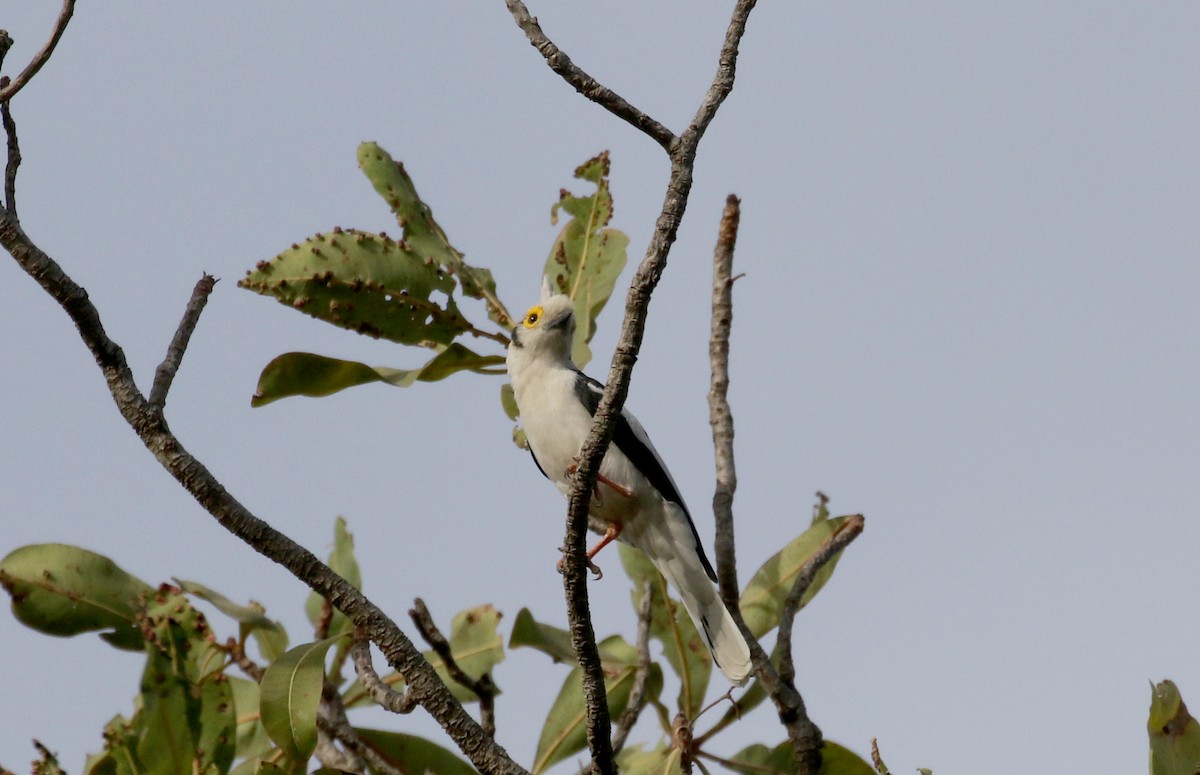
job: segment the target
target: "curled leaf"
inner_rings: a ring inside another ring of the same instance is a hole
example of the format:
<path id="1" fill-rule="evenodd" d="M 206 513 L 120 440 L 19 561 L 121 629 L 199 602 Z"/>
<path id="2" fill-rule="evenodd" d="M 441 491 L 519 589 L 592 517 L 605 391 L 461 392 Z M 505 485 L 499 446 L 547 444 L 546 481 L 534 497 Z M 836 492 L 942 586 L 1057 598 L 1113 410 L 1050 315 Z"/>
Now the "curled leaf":
<path id="1" fill-rule="evenodd" d="M 310 353 L 296 352 L 282 354 L 271 361 L 262 371 L 251 405 L 258 408 L 281 398 L 300 395 L 312 397 L 326 396 L 350 387 L 375 382 L 380 382 L 399 387 L 407 387 L 417 381 L 434 382 L 463 370 L 486 374 L 503 373 L 504 357 L 479 355 L 457 342 L 440 348 L 440 352 L 424 365 L 415 369 L 405 370 L 383 367 L 373 367 L 362 363 L 337 359 Z"/>

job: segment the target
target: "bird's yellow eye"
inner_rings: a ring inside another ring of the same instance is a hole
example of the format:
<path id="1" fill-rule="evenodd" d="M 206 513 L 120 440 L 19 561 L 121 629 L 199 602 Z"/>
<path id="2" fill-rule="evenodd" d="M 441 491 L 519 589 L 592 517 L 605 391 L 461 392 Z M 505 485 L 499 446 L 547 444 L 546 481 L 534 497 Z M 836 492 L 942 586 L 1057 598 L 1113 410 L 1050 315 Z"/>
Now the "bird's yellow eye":
<path id="1" fill-rule="evenodd" d="M 532 328 L 536 326 L 542 317 L 543 309 L 541 306 L 536 306 L 529 309 L 523 320 L 523 324 L 525 328 Z"/>

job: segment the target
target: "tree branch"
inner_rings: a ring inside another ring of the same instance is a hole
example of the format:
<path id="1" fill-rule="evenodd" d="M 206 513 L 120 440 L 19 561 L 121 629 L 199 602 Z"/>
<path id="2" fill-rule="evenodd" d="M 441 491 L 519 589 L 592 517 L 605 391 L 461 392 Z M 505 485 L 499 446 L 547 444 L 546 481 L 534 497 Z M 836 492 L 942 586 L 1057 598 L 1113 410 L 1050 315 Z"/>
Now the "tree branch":
<path id="1" fill-rule="evenodd" d="M 51 36 L 43 47 L 20 74 L 10 83 L 0 89 L 0 103 L 8 102 L 18 92 L 32 79 L 50 57 L 63 34 L 73 14 L 75 4 L 75 0 L 64 0 L 62 8 Z"/>
<path id="2" fill-rule="evenodd" d="M 798 772 L 813 775 L 820 769 L 821 732 L 808 716 L 802 697 L 791 680 L 785 680 L 746 626 L 740 611 L 735 559 L 732 505 L 736 482 L 733 448 L 734 431 L 732 415 L 727 401 L 729 336 L 732 322 L 732 260 L 740 214 L 740 202 L 732 195 L 727 199 L 714 252 L 714 269 L 710 355 L 712 374 L 709 398 L 716 464 L 716 487 L 713 504 L 717 532 L 716 545 L 717 571 L 722 598 L 749 645 L 757 677 L 771 698 L 792 743 Z"/>
<path id="3" fill-rule="evenodd" d="M 161 411 L 165 405 L 167 395 L 200 316 L 218 280 L 205 272 L 194 288 L 184 314 L 167 351 L 165 358 L 157 368 L 149 398 L 149 404 Z"/>
<path id="4" fill-rule="evenodd" d="M 736 571 L 735 540 L 732 506 L 737 484 L 733 442 L 734 438 L 733 420 L 727 397 L 729 385 L 728 367 L 729 355 L 729 339 L 732 321 L 732 287 L 735 279 L 732 275 L 732 264 L 740 217 L 740 200 L 730 193 L 723 211 L 714 252 L 712 302 L 712 318 L 710 342 L 711 386 L 708 396 L 715 454 L 716 484 L 713 500 L 716 533 L 715 544 L 716 567 L 721 596 L 727 608 L 733 609 L 739 605 L 739 587 Z"/>
<path id="5" fill-rule="evenodd" d="M 779 656 L 779 671 L 781 679 L 794 687 L 795 670 L 792 654 L 792 630 L 795 616 L 799 609 L 803 597 L 819 571 L 834 557 L 862 533 L 865 523 L 862 515 L 854 515 L 847 518 L 837 531 L 827 538 L 808 559 L 801 568 L 782 607 L 777 637 Z"/>
<path id="6" fill-rule="evenodd" d="M 638 630 L 636 642 L 637 663 L 634 681 L 626 708 L 619 719 L 612 738 L 613 755 L 616 756 L 624 746 L 629 734 L 644 708 L 646 696 L 645 692 L 649 675 L 650 661 L 649 645 L 653 598 L 650 580 L 646 580 L 643 586 L 641 602 L 638 613 Z"/>
<path id="7" fill-rule="evenodd" d="M 531 16 L 522 0 L 505 0 L 508 9 L 533 46 L 546 60 L 549 67 L 586 98 L 599 105 L 649 136 L 669 153 L 676 137 L 669 129 L 629 103 L 613 91 L 596 80 L 580 68 L 546 36 L 536 18 Z"/>
<path id="8" fill-rule="evenodd" d="M 399 692 L 393 689 L 384 682 L 375 671 L 371 660 L 369 642 L 361 631 L 356 630 L 350 651 L 357 675 L 375 703 L 392 713 L 407 714 L 413 711 L 418 704 L 416 698 L 411 691 Z"/>

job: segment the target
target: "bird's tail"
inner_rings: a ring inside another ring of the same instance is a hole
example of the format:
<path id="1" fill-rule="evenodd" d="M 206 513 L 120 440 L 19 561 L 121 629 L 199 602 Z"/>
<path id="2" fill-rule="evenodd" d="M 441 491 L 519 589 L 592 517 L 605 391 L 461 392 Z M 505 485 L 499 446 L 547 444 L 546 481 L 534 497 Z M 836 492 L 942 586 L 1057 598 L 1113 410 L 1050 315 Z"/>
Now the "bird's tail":
<path id="1" fill-rule="evenodd" d="M 695 537 L 684 513 L 680 512 L 685 521 L 682 525 L 658 523 L 657 528 L 666 528 L 671 535 L 644 535 L 635 544 L 645 552 L 677 593 L 696 627 L 706 642 L 715 664 L 730 681 L 738 685 L 745 684 L 753 670 L 748 645 L 722 600 L 701 559 L 699 546 L 695 546 Z M 675 523 L 675 519 L 668 517 L 664 522 Z"/>

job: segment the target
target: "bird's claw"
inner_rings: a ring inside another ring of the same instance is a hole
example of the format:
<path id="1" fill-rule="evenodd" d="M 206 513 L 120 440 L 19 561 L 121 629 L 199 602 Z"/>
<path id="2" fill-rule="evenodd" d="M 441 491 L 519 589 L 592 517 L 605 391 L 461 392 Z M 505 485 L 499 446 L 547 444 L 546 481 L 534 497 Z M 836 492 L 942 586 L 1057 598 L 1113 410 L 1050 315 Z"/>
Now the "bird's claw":
<path id="1" fill-rule="evenodd" d="M 594 580 L 598 581 L 603 578 L 603 573 L 600 567 L 592 561 L 591 557 L 587 557 L 585 560 L 587 568 L 594 574 Z M 565 574 L 565 564 L 563 559 L 559 559 L 556 564 L 556 567 L 559 574 Z"/>

